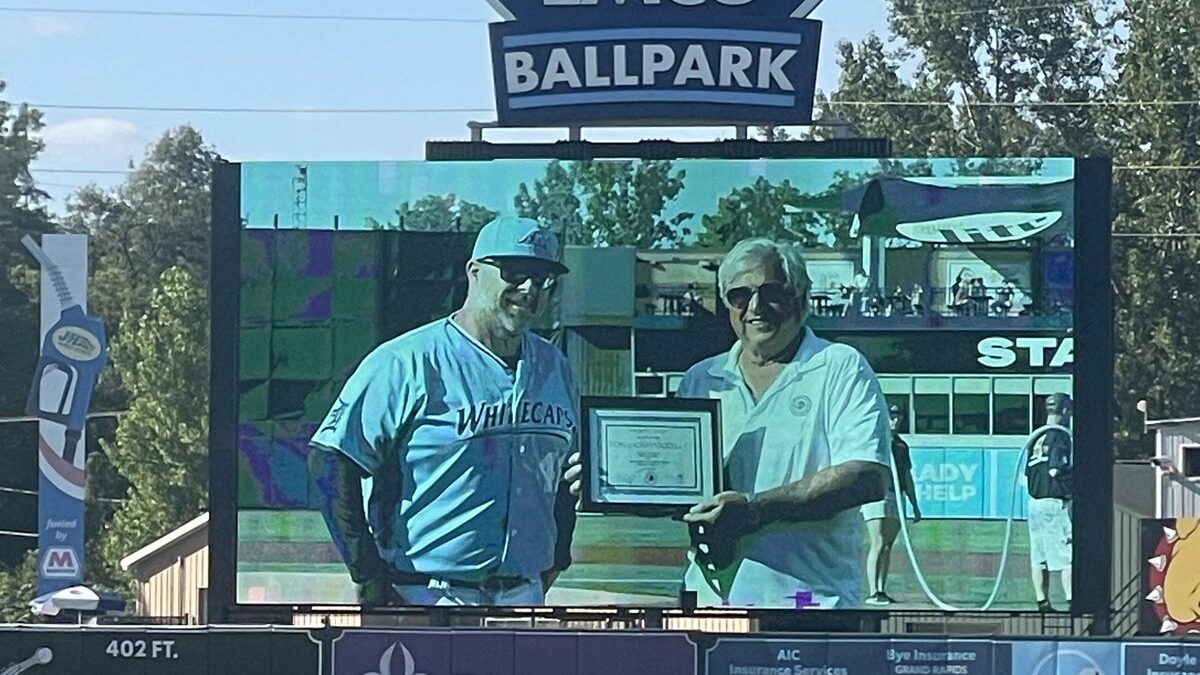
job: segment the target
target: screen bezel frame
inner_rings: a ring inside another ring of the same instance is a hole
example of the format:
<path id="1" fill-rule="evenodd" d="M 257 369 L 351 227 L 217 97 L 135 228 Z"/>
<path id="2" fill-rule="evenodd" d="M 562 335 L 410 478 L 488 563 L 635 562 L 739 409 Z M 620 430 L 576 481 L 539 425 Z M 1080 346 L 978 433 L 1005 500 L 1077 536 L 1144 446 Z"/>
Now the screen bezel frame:
<path id="1" fill-rule="evenodd" d="M 1075 158 L 1074 337 L 1075 447 L 1086 449 L 1075 454 L 1076 484 L 1088 488 L 1074 494 L 1072 600 L 1069 614 L 1107 617 L 1111 612 L 1112 527 L 1113 403 L 1115 338 L 1111 259 L 1112 239 L 1112 163 L 1110 158 Z M 212 191 L 211 304 L 209 539 L 208 617 L 212 623 L 225 622 L 234 617 L 270 619 L 329 605 L 240 604 L 236 597 L 237 543 L 237 457 L 239 378 L 239 331 L 242 217 L 241 212 L 241 164 L 223 162 L 214 166 Z M 450 610 L 467 615 L 506 616 L 526 614 L 530 608 L 471 607 Z M 797 612 L 789 609 L 737 608 L 743 615 L 778 617 Z M 601 616 L 617 611 L 673 608 L 610 605 L 585 607 Z M 822 610 L 821 615 L 888 615 L 888 609 L 856 609 L 852 610 Z M 824 156 L 804 155 L 812 159 L 894 159 L 875 155 Z M 427 613 L 430 608 L 411 606 L 380 610 L 395 613 Z M 577 608 L 555 607 L 534 608 L 578 616 Z M 998 613 L 1036 615 L 1036 610 L 992 610 Z M 923 608 L 914 612 L 954 614 Z M 733 159 L 716 152 L 711 159 Z M 334 606 L 347 611 L 352 605 Z"/>

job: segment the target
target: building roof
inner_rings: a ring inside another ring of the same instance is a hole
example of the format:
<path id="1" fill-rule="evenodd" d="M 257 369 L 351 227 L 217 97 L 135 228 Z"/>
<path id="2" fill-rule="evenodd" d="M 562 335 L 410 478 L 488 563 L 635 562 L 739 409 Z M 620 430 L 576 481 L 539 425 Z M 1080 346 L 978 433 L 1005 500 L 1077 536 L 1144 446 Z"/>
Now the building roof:
<path id="1" fill-rule="evenodd" d="M 1149 427 L 1166 426 L 1200 423 L 1200 417 L 1190 417 L 1186 418 L 1181 418 L 1158 420 L 1150 420 L 1146 421 L 1145 426 Z"/>
<path id="2" fill-rule="evenodd" d="M 207 528 L 210 513 L 205 512 L 155 541 L 122 558 L 119 563 L 122 569 L 128 571 L 130 568 L 194 534 Z"/>

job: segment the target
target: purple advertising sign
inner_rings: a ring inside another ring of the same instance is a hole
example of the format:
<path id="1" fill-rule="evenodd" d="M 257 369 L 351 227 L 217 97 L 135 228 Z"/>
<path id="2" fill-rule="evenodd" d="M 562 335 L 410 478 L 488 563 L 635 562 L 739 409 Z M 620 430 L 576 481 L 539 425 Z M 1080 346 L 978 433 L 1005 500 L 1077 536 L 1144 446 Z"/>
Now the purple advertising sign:
<path id="1" fill-rule="evenodd" d="M 602 633 L 478 631 L 403 631 L 349 630 L 333 642 L 333 675 L 608 675 L 616 671 L 626 675 L 696 675 L 696 648 L 684 633 Z"/>
<path id="2" fill-rule="evenodd" d="M 1010 672 L 1008 646 L 987 641 L 973 640 L 810 640 L 721 638 L 708 653 L 706 661 L 706 672 L 713 675 L 881 675 L 991 675 L 995 673 L 1006 675 Z"/>

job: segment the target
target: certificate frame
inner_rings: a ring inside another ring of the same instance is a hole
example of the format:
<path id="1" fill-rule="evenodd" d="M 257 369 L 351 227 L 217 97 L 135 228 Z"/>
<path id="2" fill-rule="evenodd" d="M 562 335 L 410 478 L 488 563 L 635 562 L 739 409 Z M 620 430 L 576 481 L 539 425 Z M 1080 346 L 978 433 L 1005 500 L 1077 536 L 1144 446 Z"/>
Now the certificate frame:
<path id="1" fill-rule="evenodd" d="M 652 516 L 678 516 L 721 491 L 723 480 L 719 400 L 711 399 L 585 396 L 581 398 L 580 414 L 581 464 L 582 470 L 581 511 L 587 513 L 619 513 Z M 660 448 L 642 451 L 626 441 L 636 440 L 639 435 Z"/>

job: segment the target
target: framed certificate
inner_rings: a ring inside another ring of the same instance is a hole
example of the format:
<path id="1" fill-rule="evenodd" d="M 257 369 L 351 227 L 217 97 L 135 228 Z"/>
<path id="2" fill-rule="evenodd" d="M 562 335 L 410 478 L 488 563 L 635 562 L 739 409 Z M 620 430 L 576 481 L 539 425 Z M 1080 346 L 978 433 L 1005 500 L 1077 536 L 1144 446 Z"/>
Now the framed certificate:
<path id="1" fill-rule="evenodd" d="M 581 428 L 583 484 L 581 503 L 583 512 L 618 512 L 648 515 L 672 515 L 681 513 L 721 491 L 721 462 L 719 401 L 702 399 L 611 397 L 583 397 L 581 401 Z"/>

